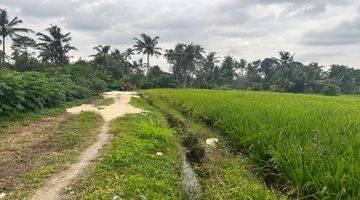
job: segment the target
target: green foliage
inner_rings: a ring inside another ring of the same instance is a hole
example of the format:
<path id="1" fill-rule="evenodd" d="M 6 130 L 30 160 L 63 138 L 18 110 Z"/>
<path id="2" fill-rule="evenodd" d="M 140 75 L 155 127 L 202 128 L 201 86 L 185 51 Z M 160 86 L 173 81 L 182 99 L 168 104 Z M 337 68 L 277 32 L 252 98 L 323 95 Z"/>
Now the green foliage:
<path id="1" fill-rule="evenodd" d="M 204 48 L 202 46 L 193 44 L 184 44 L 180 43 L 176 45 L 174 49 L 166 50 L 166 54 L 164 55 L 171 66 L 174 76 L 177 82 L 182 83 L 183 88 L 187 87 L 188 82 L 191 77 L 191 75 L 195 74 L 196 70 L 200 66 L 203 59 Z"/>
<path id="2" fill-rule="evenodd" d="M 340 87 L 339 87 L 335 84 L 331 83 L 329 83 L 327 84 L 323 87 L 322 93 L 325 95 L 330 96 L 338 96 L 340 93 Z"/>
<path id="3" fill-rule="evenodd" d="M 169 90 L 150 91 L 168 99 L 184 111 L 212 125 L 225 134 L 240 148 L 244 149 L 252 159 L 266 171 L 273 168 L 279 173 L 279 177 L 289 183 L 289 187 L 294 188 L 299 198 L 310 195 L 316 199 L 358 199 L 360 194 L 360 166 L 360 135 L 359 112 L 360 106 L 358 97 L 341 97 L 335 98 L 316 95 L 298 95 L 264 92 L 234 91 L 181 90 Z"/>
<path id="4" fill-rule="evenodd" d="M 48 35 L 41 33 L 37 33 L 38 38 L 41 42 L 37 44 L 39 51 L 40 49 L 39 57 L 41 58 L 42 62 L 50 62 L 51 64 L 60 65 L 64 65 L 68 63 L 69 62 L 69 58 L 68 53 L 72 50 L 76 50 L 76 48 L 72 46 L 70 46 L 71 37 L 70 36 L 71 32 L 63 34 L 61 29 L 59 26 L 55 26 L 51 25 L 50 27 L 45 30 L 48 32 Z"/>
<path id="5" fill-rule="evenodd" d="M 102 123 L 102 118 L 100 115 L 93 112 L 83 112 L 72 119 L 61 124 L 59 128 L 59 140 L 63 148 L 68 149 L 72 149 L 81 146 L 85 147 L 91 144 L 95 139 L 99 129 L 97 129 Z"/>
<path id="6" fill-rule="evenodd" d="M 158 35 L 153 38 L 150 36 L 146 34 L 142 33 L 140 38 L 134 38 L 135 42 L 134 49 L 139 54 L 143 54 L 147 56 L 147 62 L 146 66 L 147 72 L 149 71 L 150 67 L 150 56 L 154 56 L 159 57 L 157 56 L 161 55 L 161 49 L 162 48 L 158 47 L 159 39 L 160 39 Z"/>
<path id="7" fill-rule="evenodd" d="M 47 107 L 52 107 L 76 99 L 82 99 L 87 97 L 91 94 L 87 88 L 77 85 L 70 79 L 64 76 L 60 77 L 48 77 L 46 74 L 38 72 L 17 72 L 6 70 L 0 70 L 0 113 L 2 114 L 17 111 L 33 111 Z"/>
<path id="8" fill-rule="evenodd" d="M 114 81 L 110 84 L 110 88 L 116 90 L 121 90 L 123 85 L 127 82 L 126 81 L 122 79 L 121 79 Z"/>
<path id="9" fill-rule="evenodd" d="M 232 82 L 234 80 L 235 70 L 237 68 L 237 64 L 236 60 L 232 57 L 230 56 L 226 56 L 223 61 L 221 66 L 219 69 L 219 81 L 223 83 L 228 84 Z"/>
<path id="10" fill-rule="evenodd" d="M 252 83 L 250 89 L 253 90 L 257 91 L 261 91 L 263 87 L 263 84 L 261 83 Z"/>
<path id="11" fill-rule="evenodd" d="M 167 73 L 161 70 L 158 66 L 153 66 L 155 67 L 150 68 L 149 72 L 147 76 L 147 81 L 141 83 L 139 87 L 142 89 L 157 88 L 175 88 L 178 84 L 169 73 Z"/>
<path id="12" fill-rule="evenodd" d="M 77 86 L 80 86 L 85 88 L 94 94 L 97 94 L 102 92 L 106 90 L 107 86 L 107 82 L 110 78 L 105 74 L 97 70 L 87 66 L 83 65 L 66 65 L 68 66 L 58 67 L 53 67 L 46 69 L 46 73 L 50 76 L 58 77 L 59 79 L 68 78 L 72 80 Z"/>
<path id="13" fill-rule="evenodd" d="M 166 142 L 167 141 L 168 141 L 170 137 L 174 134 L 172 130 L 167 128 L 166 129 L 158 127 L 156 125 L 148 123 L 142 123 L 138 126 L 140 126 L 140 130 L 139 133 L 141 138 L 148 139 L 154 139 Z"/>

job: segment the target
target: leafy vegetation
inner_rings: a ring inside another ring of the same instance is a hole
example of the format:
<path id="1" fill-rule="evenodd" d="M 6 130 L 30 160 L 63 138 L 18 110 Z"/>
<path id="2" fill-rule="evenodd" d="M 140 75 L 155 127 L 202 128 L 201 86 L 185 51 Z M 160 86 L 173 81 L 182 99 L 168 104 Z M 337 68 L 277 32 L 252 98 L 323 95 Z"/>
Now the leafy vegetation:
<path id="1" fill-rule="evenodd" d="M 340 97 L 328 97 L 313 95 L 297 95 L 262 92 L 190 90 L 169 90 L 154 90 L 148 92 L 156 95 L 160 95 L 177 105 L 181 110 L 212 125 L 228 136 L 235 145 L 246 151 L 251 158 L 260 166 L 264 168 L 265 173 L 277 173 L 277 178 L 287 182 L 289 190 L 294 190 L 298 198 L 305 197 L 324 199 L 354 199 L 359 198 L 360 192 L 359 187 L 360 173 L 359 175 L 360 157 L 359 152 L 360 138 L 359 134 L 360 128 L 359 124 L 360 116 L 358 112 L 360 105 L 357 97 L 344 96 Z"/>
<path id="2" fill-rule="evenodd" d="M 75 187 L 75 196 L 69 198 L 80 199 L 111 199 L 115 198 L 126 199 L 182 199 L 182 187 L 181 164 L 180 157 L 177 145 L 177 137 L 173 130 L 168 127 L 165 117 L 160 113 L 147 105 L 143 100 L 137 98 L 132 100 L 135 104 L 143 107 L 150 111 L 144 114 L 129 114 L 125 116 L 114 120 L 111 124 L 111 132 L 115 133 L 115 140 L 109 145 L 105 155 L 94 168 L 87 177 L 79 180 Z M 157 151 L 163 153 L 162 155 L 157 155 Z"/>
<path id="3" fill-rule="evenodd" d="M 144 34 L 140 34 L 141 38 L 142 39 L 136 38 L 134 38 L 135 41 L 134 50 L 138 52 L 139 53 L 146 54 L 147 58 L 147 62 L 146 69 L 147 75 L 150 68 L 150 56 L 157 56 L 161 55 L 161 51 L 160 53 L 161 48 L 157 46 L 158 44 L 158 40 L 161 39 L 157 36 L 153 38 L 152 38 L 148 35 Z"/>
<path id="4" fill-rule="evenodd" d="M 332 96 L 336 96 L 340 94 L 340 88 L 335 84 L 330 83 L 326 85 L 325 85 L 322 91 L 323 94 L 325 95 Z"/>
<path id="5" fill-rule="evenodd" d="M 76 48 L 72 46 L 71 47 L 69 43 L 71 40 L 70 33 L 67 33 L 63 34 L 61 28 L 57 26 L 52 26 L 49 28 L 45 30 L 50 34 L 48 35 L 41 33 L 37 33 L 37 37 L 38 35 L 41 42 L 37 44 L 38 49 L 40 50 L 39 57 L 41 58 L 42 62 L 46 62 L 49 61 L 54 64 L 57 65 L 63 65 L 68 63 L 69 61 L 68 62 L 69 57 L 66 55 L 72 50 L 76 50 Z"/>
<path id="6" fill-rule="evenodd" d="M 82 99 L 88 97 L 91 93 L 89 88 L 75 84 L 71 79 L 65 76 L 59 77 L 50 77 L 43 73 L 35 72 L 19 72 L 3 70 L 0 73 L 0 114 L 8 113 L 16 111 L 33 111 L 58 105 L 76 99 Z"/>
<path id="7" fill-rule="evenodd" d="M 107 81 L 108 83 L 108 79 L 107 75 L 95 69 L 92 69 L 86 66 L 80 65 L 69 65 L 59 68 L 49 68 L 45 70 L 46 74 L 51 77 L 55 77 L 59 79 L 63 79 L 70 78 L 76 85 L 87 88 L 93 95 L 96 95 L 106 90 L 107 90 L 108 86 Z"/>

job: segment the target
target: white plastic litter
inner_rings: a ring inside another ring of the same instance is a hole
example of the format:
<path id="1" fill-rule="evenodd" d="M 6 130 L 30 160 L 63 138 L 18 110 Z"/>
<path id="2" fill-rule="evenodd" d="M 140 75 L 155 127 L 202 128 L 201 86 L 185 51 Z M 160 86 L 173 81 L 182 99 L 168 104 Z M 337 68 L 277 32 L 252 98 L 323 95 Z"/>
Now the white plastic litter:
<path id="1" fill-rule="evenodd" d="M 0 199 L 2 199 L 6 197 L 6 193 L 2 192 L 4 193 L 0 193 Z"/>
<path id="2" fill-rule="evenodd" d="M 164 154 L 161 152 L 157 152 L 156 156 L 157 155 L 158 156 L 162 156 Z"/>
<path id="3" fill-rule="evenodd" d="M 218 138 L 210 138 L 206 139 L 206 144 L 212 147 L 216 147 L 216 143 L 218 143 Z"/>

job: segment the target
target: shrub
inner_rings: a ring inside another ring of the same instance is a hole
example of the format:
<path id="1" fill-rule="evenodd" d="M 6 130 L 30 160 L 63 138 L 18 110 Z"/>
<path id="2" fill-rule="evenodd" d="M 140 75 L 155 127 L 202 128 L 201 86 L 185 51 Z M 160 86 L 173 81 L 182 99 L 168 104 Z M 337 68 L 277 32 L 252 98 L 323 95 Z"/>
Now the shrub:
<path id="1" fill-rule="evenodd" d="M 63 67 L 55 68 L 49 68 L 46 70 L 46 74 L 51 77 L 56 77 L 61 78 L 66 77 L 71 80 L 77 85 L 81 86 L 89 91 L 94 94 L 97 94 L 102 92 L 106 90 L 108 86 L 107 83 L 110 79 L 109 75 L 106 74 L 88 66 L 80 65 L 68 65 Z"/>
<path id="2" fill-rule="evenodd" d="M 141 83 L 139 87 L 141 89 L 147 89 L 154 88 L 154 87 L 153 83 L 149 82 L 143 82 L 145 83 Z"/>
<path id="3" fill-rule="evenodd" d="M 125 82 L 125 80 L 121 79 L 117 80 L 115 80 L 111 82 L 110 87 L 111 89 L 116 90 L 121 90 L 123 85 Z"/>
<path id="4" fill-rule="evenodd" d="M 260 91 L 263 89 L 263 84 L 261 83 L 253 83 L 251 86 L 251 90 Z"/>
<path id="5" fill-rule="evenodd" d="M 93 79 L 93 81 L 92 82 L 88 84 L 89 89 L 95 94 L 101 93 L 102 92 L 106 90 L 108 86 L 106 82 L 100 79 Z"/>
<path id="6" fill-rule="evenodd" d="M 322 92 L 324 95 L 331 96 L 338 96 L 340 93 L 340 86 L 339 88 L 336 84 L 330 83 L 327 84 L 323 87 Z"/>
<path id="7" fill-rule="evenodd" d="M 3 114 L 15 111 L 32 111 L 61 104 L 76 99 L 82 99 L 90 96 L 90 89 L 77 85 L 67 76 L 49 77 L 44 73 L 36 72 L 18 72 L 7 70 L 0 70 L 0 114 Z"/>

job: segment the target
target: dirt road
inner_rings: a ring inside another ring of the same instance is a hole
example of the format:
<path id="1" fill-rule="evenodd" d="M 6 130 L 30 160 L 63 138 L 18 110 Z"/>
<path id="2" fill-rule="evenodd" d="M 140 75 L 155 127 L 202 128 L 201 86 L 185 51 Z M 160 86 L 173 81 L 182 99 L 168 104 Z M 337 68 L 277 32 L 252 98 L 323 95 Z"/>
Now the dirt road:
<path id="1" fill-rule="evenodd" d="M 77 114 L 83 111 L 93 111 L 99 113 L 104 119 L 105 123 L 101 128 L 101 132 L 98 137 L 95 143 L 88 147 L 80 156 L 77 162 L 72 165 L 69 169 L 61 173 L 56 175 L 49 180 L 43 187 L 36 191 L 34 195 L 29 199 L 36 200 L 55 200 L 60 198 L 60 194 L 63 189 L 73 183 L 77 176 L 87 168 L 88 168 L 92 160 L 94 160 L 99 154 L 101 148 L 111 140 L 112 136 L 108 131 L 109 122 L 114 119 L 128 113 L 139 113 L 143 111 L 130 105 L 131 97 L 135 95 L 135 93 L 129 92 L 122 92 L 114 91 L 112 92 L 103 93 L 105 98 L 114 98 L 115 100 L 113 104 L 109 106 L 105 106 L 100 108 L 90 104 L 84 104 L 80 106 L 74 107 L 67 110 L 70 113 Z"/>

